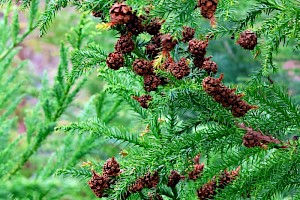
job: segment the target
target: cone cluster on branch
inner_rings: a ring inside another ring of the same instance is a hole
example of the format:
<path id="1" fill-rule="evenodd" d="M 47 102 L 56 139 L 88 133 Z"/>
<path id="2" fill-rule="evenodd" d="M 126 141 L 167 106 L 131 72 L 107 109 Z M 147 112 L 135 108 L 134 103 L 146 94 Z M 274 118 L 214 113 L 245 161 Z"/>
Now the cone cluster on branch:
<path id="1" fill-rule="evenodd" d="M 213 199 L 216 194 L 218 189 L 223 189 L 229 184 L 235 180 L 238 175 L 239 171 L 240 171 L 240 167 L 237 168 L 237 169 L 230 172 L 229 173 L 226 169 L 219 177 L 213 177 L 213 179 L 204 185 L 199 189 L 197 191 L 197 195 L 200 200 L 202 200 Z"/>
<path id="2" fill-rule="evenodd" d="M 227 107 L 231 109 L 233 116 L 237 117 L 241 117 L 245 115 L 250 109 L 256 108 L 256 106 L 252 106 L 250 105 L 245 101 L 241 99 L 240 99 L 243 95 L 239 94 L 239 95 L 235 94 L 235 89 L 231 89 L 227 87 L 222 84 L 223 74 L 221 74 L 220 78 L 218 78 L 206 77 L 202 82 L 203 89 L 204 89 L 206 93 L 213 97 L 213 98 L 216 102 L 221 103 L 223 107 Z"/>
<path id="3" fill-rule="evenodd" d="M 110 187 L 114 182 L 114 178 L 120 174 L 120 166 L 118 162 L 112 157 L 111 159 L 107 160 L 103 167 L 102 174 L 102 175 L 97 174 L 94 170 L 92 170 L 92 174 L 93 174 L 92 178 L 88 181 L 88 184 L 95 195 L 100 198 L 100 197 L 104 197 L 108 195 L 105 192 L 105 190 L 109 189 Z"/>
<path id="4" fill-rule="evenodd" d="M 256 147 L 267 148 L 267 145 L 271 143 L 275 144 L 279 144 L 283 143 L 281 141 L 274 138 L 275 137 L 265 135 L 260 131 L 256 131 L 254 130 L 250 127 L 244 126 L 246 125 L 242 123 L 242 124 L 237 125 L 241 128 L 247 131 L 245 135 L 243 137 L 243 143 L 245 147 L 251 148 Z M 283 149 L 283 146 L 282 147 Z"/>

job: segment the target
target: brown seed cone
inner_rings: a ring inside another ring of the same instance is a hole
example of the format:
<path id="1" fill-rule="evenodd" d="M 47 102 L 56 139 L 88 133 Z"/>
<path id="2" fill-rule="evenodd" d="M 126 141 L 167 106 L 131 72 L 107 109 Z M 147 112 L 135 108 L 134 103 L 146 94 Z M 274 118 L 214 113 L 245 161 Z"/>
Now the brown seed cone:
<path id="1" fill-rule="evenodd" d="M 111 7 L 110 12 L 111 23 L 113 23 L 115 25 L 121 24 L 125 24 L 132 20 L 132 16 L 133 16 L 132 12 L 132 8 L 124 3 L 124 2 L 120 3 L 116 3 Z"/>
<path id="2" fill-rule="evenodd" d="M 195 31 L 196 30 L 192 28 L 187 26 L 185 26 L 183 27 L 182 36 L 182 41 L 184 42 L 188 42 L 194 38 Z"/>
<path id="3" fill-rule="evenodd" d="M 184 176 L 180 175 L 177 171 L 173 170 L 172 169 L 170 176 L 169 174 L 167 186 L 171 187 L 175 187 L 179 182 L 180 180 L 185 178 Z"/>
<path id="4" fill-rule="evenodd" d="M 166 35 L 162 35 L 161 38 L 162 51 L 164 52 L 168 52 L 172 50 L 176 45 L 177 44 L 177 40 L 173 40 L 173 37 L 169 34 L 164 34 Z"/>
<path id="5" fill-rule="evenodd" d="M 211 73 L 216 74 L 218 69 L 218 68 L 217 64 L 213 61 L 210 60 L 210 58 L 207 58 L 203 63 L 201 68 L 205 70 L 209 75 Z"/>
<path id="6" fill-rule="evenodd" d="M 114 177 L 119 175 L 120 171 L 120 166 L 118 162 L 116 161 L 114 157 L 111 157 L 113 158 L 107 160 L 103 167 L 103 174 L 109 176 L 109 177 L 114 176 Z"/>
<path id="7" fill-rule="evenodd" d="M 253 50 L 257 44 L 257 37 L 255 33 L 249 30 L 247 30 L 243 32 L 240 35 L 239 39 L 237 41 L 238 44 L 245 49 Z"/>
<path id="8" fill-rule="evenodd" d="M 159 176 L 157 171 L 153 171 L 155 172 L 151 175 L 151 173 L 149 172 L 143 177 L 143 181 L 144 181 L 146 187 L 148 188 L 152 188 L 156 187 L 159 181 Z"/>
<path id="9" fill-rule="evenodd" d="M 197 67 L 201 69 L 204 61 L 205 61 L 205 58 L 201 56 L 196 56 L 198 57 L 194 57 L 193 62 L 196 68 Z"/>
<path id="10" fill-rule="evenodd" d="M 144 89 L 149 92 L 151 91 L 155 91 L 160 84 L 161 84 L 161 80 L 158 76 L 154 75 L 145 75 L 144 78 Z"/>
<path id="11" fill-rule="evenodd" d="M 110 181 L 109 177 L 105 175 L 101 176 L 98 174 L 93 170 L 92 172 L 93 174 L 92 178 L 88 181 L 88 184 L 89 186 L 92 190 L 95 195 L 100 198 L 103 197 L 108 196 L 103 192 L 110 187 Z"/>
<path id="12" fill-rule="evenodd" d="M 197 6 L 200 7 L 201 13 L 201 15 L 205 18 L 209 19 L 213 18 L 214 15 L 217 8 L 218 0 L 198 0 L 198 2 Z"/>
<path id="13" fill-rule="evenodd" d="M 252 106 L 247 103 L 246 101 L 239 99 L 237 101 L 236 100 L 232 106 L 232 109 L 231 109 L 233 116 L 237 117 L 241 117 L 245 115 L 250 109 L 255 108 L 256 108 L 256 106 Z"/>
<path id="14" fill-rule="evenodd" d="M 160 47 L 161 47 L 162 40 L 163 34 L 159 33 L 153 36 L 152 37 L 150 41 L 151 44 L 154 44 Z"/>
<path id="15" fill-rule="evenodd" d="M 264 148 L 265 146 L 266 145 L 270 143 L 279 144 L 281 143 L 281 141 L 276 139 L 271 136 L 264 135 L 261 131 L 256 131 L 254 130 L 250 127 L 246 127 L 244 123 L 237 125 L 241 128 L 245 130 L 247 130 L 247 132 L 243 137 L 243 143 L 245 146 L 250 148 L 258 146 Z"/>
<path id="16" fill-rule="evenodd" d="M 136 59 L 133 63 L 133 69 L 135 73 L 142 76 L 146 75 L 150 75 L 154 73 L 153 70 L 153 68 L 152 63 L 146 60 L 138 59 Z"/>
<path id="17" fill-rule="evenodd" d="M 121 69 L 119 68 L 123 67 L 124 63 L 124 59 L 122 53 L 118 52 L 114 52 L 109 54 L 107 60 L 106 59 L 106 64 L 107 64 L 109 68 L 116 70 Z"/>
<path id="18" fill-rule="evenodd" d="M 204 78 L 202 82 L 202 85 L 204 89 L 209 95 L 213 95 L 217 94 L 218 91 L 221 86 L 222 88 L 223 84 L 221 82 L 224 76 L 225 75 L 221 74 L 220 78 L 216 78 L 208 77 Z"/>
<path id="19" fill-rule="evenodd" d="M 146 46 L 146 54 L 149 55 L 150 58 L 152 58 L 156 57 L 161 50 L 160 51 L 160 46 L 153 44 L 149 44 L 147 45 Z"/>
<path id="20" fill-rule="evenodd" d="M 115 45 L 115 50 L 118 52 L 125 53 L 129 53 L 133 51 L 134 49 L 134 43 L 131 37 L 133 35 L 129 34 L 123 34 L 119 39 Z"/>
<path id="21" fill-rule="evenodd" d="M 176 68 L 176 64 L 172 57 L 170 57 L 166 59 L 164 63 L 163 63 L 161 67 L 163 71 L 164 70 L 169 71 L 173 68 Z"/>
<path id="22" fill-rule="evenodd" d="M 208 45 L 208 40 L 202 41 L 197 39 L 194 39 L 190 40 L 188 44 L 189 44 L 189 47 L 188 48 L 190 52 L 192 55 L 192 56 L 200 58 L 204 58 L 204 56 L 206 53 L 206 49 Z"/>
<path id="23" fill-rule="evenodd" d="M 159 181 L 159 176 L 157 171 L 153 171 L 155 172 L 151 175 L 151 173 L 150 172 L 146 173 L 147 174 L 142 177 L 137 179 L 137 181 L 129 188 L 129 192 L 134 193 L 141 191 L 144 188 L 152 188 L 156 187 Z"/>
<path id="24" fill-rule="evenodd" d="M 216 93 L 212 96 L 216 102 L 221 103 L 223 107 L 229 107 L 235 104 L 235 103 L 239 98 L 240 97 L 233 92 L 235 91 L 234 89 L 230 89 L 225 86 L 221 86 Z"/>
<path id="25" fill-rule="evenodd" d="M 146 45 L 146 54 L 150 56 L 152 58 L 156 57 L 161 50 L 161 38 L 162 34 L 159 33 L 159 34 L 153 36 L 150 41 L 148 45 Z"/>
<path id="26" fill-rule="evenodd" d="M 213 180 L 209 182 L 204 185 L 199 189 L 197 191 L 197 195 L 200 200 L 203 200 L 212 199 L 216 193 L 217 186 L 216 181 Z"/>
<path id="27" fill-rule="evenodd" d="M 140 178 L 129 188 L 129 192 L 132 193 L 134 193 L 142 191 L 142 190 L 145 186 L 145 185 L 142 179 Z"/>
<path id="28" fill-rule="evenodd" d="M 152 18 L 148 24 L 147 24 L 145 28 L 147 33 L 149 33 L 151 35 L 157 35 L 159 32 L 161 28 L 161 26 L 163 22 L 158 18 L 153 18 L 153 20 Z"/>
<path id="29" fill-rule="evenodd" d="M 224 170 L 220 176 L 219 175 L 217 187 L 221 189 L 224 189 L 226 185 L 227 186 L 230 183 L 235 180 L 238 175 L 240 170 L 240 165 L 237 169 L 230 172 L 229 172 L 226 170 Z"/>
<path id="30" fill-rule="evenodd" d="M 240 96 L 242 95 L 237 95 L 233 92 L 235 92 L 235 89 L 231 89 L 225 86 L 221 83 L 221 81 L 223 78 L 223 74 L 221 74 L 220 78 L 216 79 L 218 78 L 207 77 L 202 81 L 202 85 L 204 89 L 209 95 L 213 97 L 216 102 L 221 103 L 223 107 L 226 107 L 235 106 L 240 99 Z M 235 110 L 240 111 L 239 109 L 235 109 Z"/>
<path id="31" fill-rule="evenodd" d="M 194 163 L 194 167 L 193 171 L 189 172 L 188 174 L 188 178 L 192 180 L 196 180 L 199 176 L 203 170 L 204 166 L 204 163 L 200 164 L 200 159 L 201 155 L 199 154 L 195 156 L 194 161 L 195 165 Z"/>
<path id="32" fill-rule="evenodd" d="M 144 31 L 145 29 L 145 27 L 142 22 L 146 19 L 144 18 L 146 17 L 140 16 L 139 17 L 134 14 L 132 17 L 132 21 L 131 19 L 126 25 L 126 30 L 134 35 L 138 35 Z"/>
<path id="33" fill-rule="evenodd" d="M 194 167 L 193 171 L 189 172 L 188 174 L 188 178 L 192 180 L 194 180 L 198 179 L 198 178 L 202 172 L 204 167 L 204 166 L 203 162 L 202 164 L 195 164 Z"/>
<path id="34" fill-rule="evenodd" d="M 152 96 L 148 95 L 143 95 L 140 97 L 135 96 L 132 98 L 136 100 L 140 103 L 141 107 L 148 109 L 147 108 L 149 107 L 149 103 L 152 99 Z"/>
<path id="35" fill-rule="evenodd" d="M 180 80 L 181 79 L 186 76 L 188 76 L 190 72 L 190 68 L 189 68 L 187 63 L 186 58 L 181 58 L 179 62 L 175 65 L 174 64 L 170 64 L 168 67 L 168 69 L 176 78 Z"/>

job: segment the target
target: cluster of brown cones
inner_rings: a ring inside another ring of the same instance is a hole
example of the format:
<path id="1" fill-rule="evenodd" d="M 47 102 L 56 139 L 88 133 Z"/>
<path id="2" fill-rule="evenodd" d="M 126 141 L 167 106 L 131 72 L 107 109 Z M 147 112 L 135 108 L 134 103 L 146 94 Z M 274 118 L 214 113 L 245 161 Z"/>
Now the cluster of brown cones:
<path id="1" fill-rule="evenodd" d="M 93 174 L 92 178 L 88 181 L 88 185 L 89 185 L 91 189 L 97 197 L 104 197 L 108 195 L 105 193 L 105 190 L 109 189 L 110 187 L 114 182 L 114 178 L 120 174 L 120 166 L 118 162 L 112 157 L 111 159 L 107 160 L 103 167 L 102 174 L 102 175 L 97 174 L 94 170 L 92 170 L 92 174 Z"/>
<path id="2" fill-rule="evenodd" d="M 235 180 L 238 175 L 239 171 L 240 171 L 240 167 L 236 168 L 238 169 L 229 172 L 226 170 L 219 175 L 218 177 L 215 177 L 210 181 L 197 190 L 197 195 L 200 200 L 202 200 L 213 199 L 216 194 L 218 189 L 223 189 L 230 183 Z"/>
<path id="3" fill-rule="evenodd" d="M 218 78 L 206 77 L 202 82 L 203 89 L 204 89 L 206 93 L 213 97 L 213 98 L 216 102 L 221 103 L 223 107 L 227 107 L 231 109 L 233 116 L 237 117 L 241 117 L 245 115 L 250 109 L 257 108 L 256 106 L 252 106 L 250 105 L 245 101 L 240 98 L 244 95 L 239 94 L 239 95 L 235 94 L 235 89 L 231 89 L 222 84 L 223 74 L 221 74 L 220 78 Z"/>

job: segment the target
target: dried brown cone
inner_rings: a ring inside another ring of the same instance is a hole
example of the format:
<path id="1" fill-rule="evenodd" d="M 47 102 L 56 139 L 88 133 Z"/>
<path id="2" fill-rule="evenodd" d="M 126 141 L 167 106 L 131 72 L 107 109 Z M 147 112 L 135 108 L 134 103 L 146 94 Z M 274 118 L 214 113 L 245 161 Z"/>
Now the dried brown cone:
<path id="1" fill-rule="evenodd" d="M 276 139 L 271 136 L 264 135 L 261 131 L 256 131 L 254 130 L 250 127 L 244 126 L 246 125 L 242 123 L 238 125 L 241 128 L 245 130 L 247 130 L 247 132 L 243 137 L 243 143 L 246 147 L 250 148 L 258 146 L 259 147 L 265 148 L 267 144 L 271 143 L 276 144 L 280 144 L 281 142 L 281 141 Z"/>
<path id="2" fill-rule="evenodd" d="M 227 186 L 230 183 L 235 180 L 238 175 L 240 170 L 240 165 L 238 168 L 230 172 L 229 172 L 226 170 L 224 170 L 220 176 L 219 175 L 217 187 L 221 189 L 224 189 L 226 185 Z"/>
<path id="3" fill-rule="evenodd" d="M 114 157 L 111 157 L 113 158 L 107 160 L 104 165 L 103 168 L 103 174 L 109 176 L 109 177 L 113 176 L 114 177 L 119 175 L 120 173 L 120 166 L 118 162 L 116 161 Z"/>
<path id="4" fill-rule="evenodd" d="M 148 171 L 147 174 L 140 178 L 138 178 L 136 182 L 129 188 L 129 192 L 131 193 L 135 193 L 140 191 L 144 188 L 155 188 L 159 181 L 159 176 L 157 171 L 153 171 L 155 172 L 151 175 L 150 171 L 149 173 Z"/>
<path id="5" fill-rule="evenodd" d="M 255 33 L 249 30 L 245 30 L 247 31 L 242 32 L 240 35 L 238 40 L 237 41 L 238 44 L 245 49 L 252 50 L 254 49 L 257 44 L 257 37 Z"/>
<path id="6" fill-rule="evenodd" d="M 184 176 L 180 175 L 177 171 L 173 170 L 172 169 L 170 176 L 169 174 L 167 186 L 171 187 L 175 187 L 179 182 L 180 180 L 185 178 Z"/>
<path id="7" fill-rule="evenodd" d="M 189 75 L 190 71 L 190 67 L 189 69 L 186 58 L 181 58 L 178 63 L 174 65 L 175 64 L 170 64 L 168 68 L 168 69 L 172 74 L 173 75 L 178 79 L 180 79 L 184 78 L 184 77 Z"/>
<path id="8" fill-rule="evenodd" d="M 143 95 L 140 97 L 135 96 L 132 98 L 136 100 L 140 103 L 141 107 L 142 107 L 146 109 L 149 107 L 149 103 L 152 99 L 152 96 L 148 95 Z"/>
<path id="9" fill-rule="evenodd" d="M 129 191 L 130 193 L 134 193 L 142 191 L 142 190 L 145 186 L 145 184 L 141 178 L 140 178 L 129 188 Z"/>
<path id="10" fill-rule="evenodd" d="M 194 57 L 193 62 L 196 68 L 197 67 L 201 69 L 204 61 L 205 61 L 205 60 L 204 56 L 196 56 L 198 57 Z"/>
<path id="11" fill-rule="evenodd" d="M 161 38 L 162 34 L 156 34 L 158 35 L 154 35 L 151 39 L 149 44 L 147 45 L 146 46 L 146 54 L 150 56 L 152 58 L 156 57 L 161 50 Z"/>
<path id="12" fill-rule="evenodd" d="M 93 170 L 92 172 L 93 174 L 92 178 L 88 181 L 88 184 L 91 189 L 96 196 L 100 198 L 103 197 L 107 196 L 104 191 L 110 187 L 110 180 L 108 176 L 104 175 L 101 176 L 98 174 Z"/>
<path id="13" fill-rule="evenodd" d="M 106 62 L 107 66 L 112 69 L 117 70 L 124 66 L 124 61 L 123 54 L 119 52 L 114 52 L 109 54 L 107 59 Z"/>
<path id="14" fill-rule="evenodd" d="M 198 2 L 197 6 L 200 7 L 201 13 L 201 14 L 204 18 L 211 19 L 214 17 L 215 12 L 217 8 L 218 0 L 198 0 Z"/>
<path id="15" fill-rule="evenodd" d="M 156 57 L 161 50 L 160 51 L 160 46 L 153 44 L 149 44 L 147 45 L 146 46 L 146 54 L 149 55 L 150 58 L 152 58 Z"/>
<path id="16" fill-rule="evenodd" d="M 133 41 L 131 37 L 133 36 L 129 33 L 127 34 L 123 34 L 119 39 L 115 45 L 115 50 L 118 52 L 125 53 L 129 53 L 133 51 L 134 50 L 134 46 L 135 46 Z"/>
<path id="17" fill-rule="evenodd" d="M 153 188 L 156 187 L 159 182 L 159 175 L 157 171 L 154 171 L 152 175 L 149 171 L 143 178 L 143 180 L 145 184 L 145 187 L 149 188 Z"/>
<path id="18" fill-rule="evenodd" d="M 166 35 L 162 35 L 161 38 L 162 51 L 164 52 L 168 52 L 172 50 L 176 45 L 177 44 L 177 40 L 174 40 L 172 36 L 169 34 L 164 34 Z"/>
<path id="19" fill-rule="evenodd" d="M 159 32 L 161 28 L 161 26 L 164 21 L 162 21 L 158 18 L 153 18 L 153 20 L 152 18 L 148 24 L 147 24 L 145 28 L 147 33 L 149 33 L 151 35 L 157 35 Z"/>
<path id="20" fill-rule="evenodd" d="M 188 44 L 189 44 L 189 47 L 188 48 L 190 52 L 192 55 L 192 56 L 200 58 L 204 58 L 204 57 L 206 53 L 206 49 L 208 45 L 208 40 L 202 41 L 203 40 L 193 39 L 191 40 L 190 40 Z"/>
<path id="21" fill-rule="evenodd" d="M 196 30 L 192 28 L 187 26 L 185 26 L 183 27 L 182 36 L 182 41 L 184 42 L 188 42 L 194 38 L 195 31 Z"/>
<path id="22" fill-rule="evenodd" d="M 144 78 L 144 89 L 149 92 L 151 91 L 155 91 L 160 84 L 161 86 L 161 79 L 157 76 L 155 74 L 153 75 L 145 75 Z"/>
<path id="23" fill-rule="evenodd" d="M 111 7 L 110 12 L 111 23 L 114 25 L 123 24 L 125 24 L 131 21 L 132 19 L 133 14 L 132 12 L 132 8 L 124 3 L 124 2 L 120 3 L 116 3 Z"/>
<path id="24" fill-rule="evenodd" d="M 145 17 L 141 16 L 137 17 L 135 13 L 132 17 L 132 21 L 131 19 L 127 24 L 126 22 L 126 28 L 127 32 L 131 32 L 134 35 L 138 35 L 144 31 L 145 30 L 145 26 L 143 24 L 144 19 L 145 21 Z"/>
<path id="25" fill-rule="evenodd" d="M 146 75 L 150 75 L 154 73 L 153 70 L 153 68 L 152 63 L 146 60 L 140 59 L 136 59 L 133 63 L 133 69 L 135 73 L 142 76 Z"/>
<path id="26" fill-rule="evenodd" d="M 217 78 L 207 77 L 202 81 L 202 85 L 204 89 L 209 95 L 213 97 L 216 102 L 221 103 L 223 107 L 229 107 L 235 105 L 235 102 L 239 99 L 240 95 L 237 95 L 234 93 L 235 89 L 231 89 L 223 85 L 221 82 L 223 78 L 223 74 L 221 74 L 220 78 Z"/>
<path id="27" fill-rule="evenodd" d="M 243 117 L 250 109 L 254 109 L 258 107 L 257 106 L 253 106 L 249 104 L 245 101 L 241 99 L 237 99 L 239 100 L 236 100 L 232 106 L 232 107 L 231 111 L 233 116 L 238 117 Z"/>
<path id="28" fill-rule="evenodd" d="M 205 60 L 203 63 L 201 68 L 205 70 L 209 75 L 211 73 L 216 74 L 218 69 L 218 68 L 217 64 L 213 61 L 210 60 L 211 57 L 210 57 L 206 59 Z"/>
<path id="29" fill-rule="evenodd" d="M 192 171 L 188 173 L 188 178 L 192 180 L 196 180 L 202 172 L 204 167 L 204 163 L 200 164 L 200 156 L 202 155 L 198 154 L 194 159 L 194 167 L 193 171 Z"/>
<path id="30" fill-rule="evenodd" d="M 216 102 L 221 103 L 223 107 L 233 107 L 240 104 L 236 103 L 239 102 L 242 95 L 237 95 L 233 92 L 235 92 L 235 89 L 231 89 L 223 85 L 221 82 L 223 78 L 223 74 L 221 74 L 220 78 L 218 78 L 206 77 L 202 82 L 202 86 L 206 93 L 213 97 Z M 235 110 L 241 113 L 243 110 L 244 112 L 244 107 L 240 108 L 235 108 Z"/>
<path id="31" fill-rule="evenodd" d="M 204 185 L 199 189 L 197 191 L 197 195 L 200 200 L 203 200 L 212 199 L 216 193 L 217 185 L 215 180 L 213 180 L 209 182 Z"/>
<path id="32" fill-rule="evenodd" d="M 172 57 L 168 57 L 170 58 L 167 58 L 163 64 L 162 63 L 161 69 L 166 71 L 170 71 L 170 69 L 175 68 L 176 68 L 176 64 Z"/>

